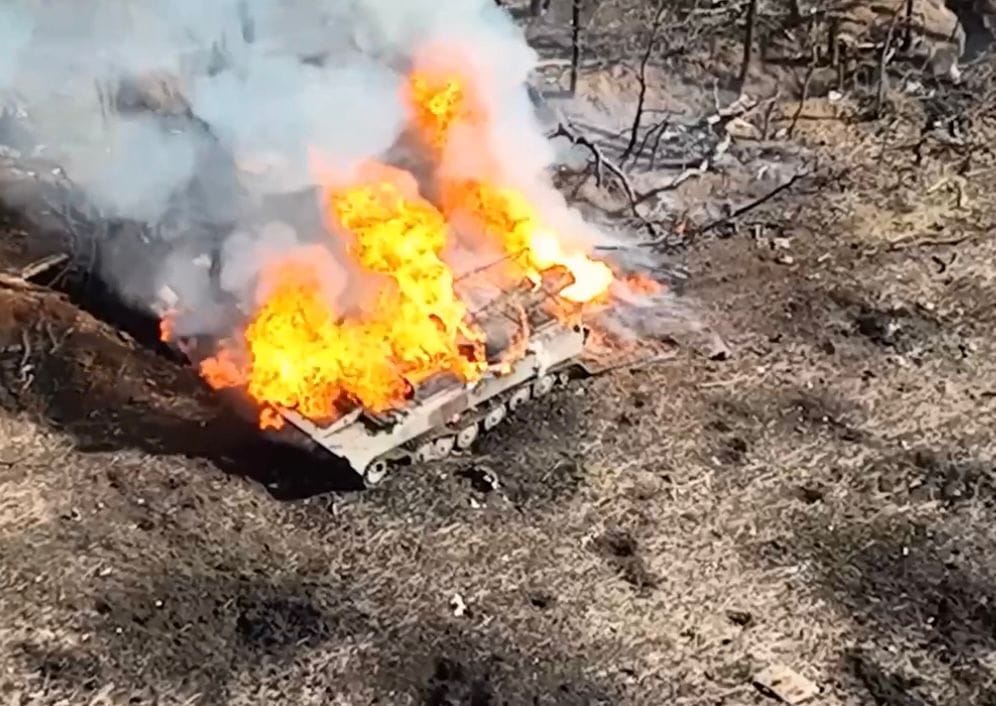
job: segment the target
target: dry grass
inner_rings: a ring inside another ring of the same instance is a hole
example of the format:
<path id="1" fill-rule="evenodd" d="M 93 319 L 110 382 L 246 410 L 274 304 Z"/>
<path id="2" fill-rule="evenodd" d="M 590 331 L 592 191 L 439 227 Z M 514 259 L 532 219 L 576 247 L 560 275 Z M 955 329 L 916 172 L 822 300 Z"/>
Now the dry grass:
<path id="1" fill-rule="evenodd" d="M 992 341 L 996 212 L 986 180 L 969 181 L 961 208 L 943 188 L 925 193 L 957 160 L 940 151 L 918 172 L 904 143 L 916 130 L 915 114 L 891 131 L 804 120 L 798 135 L 844 178 L 811 183 L 751 218 L 764 225 L 759 241 L 750 227 L 693 247 L 686 260 L 694 276 L 689 294 L 727 331 L 737 354 L 721 363 L 689 351 L 660 366 L 597 378 L 525 412 L 483 441 L 478 454 L 403 473 L 375 492 L 344 491 L 341 476 L 302 451 L 263 443 L 175 365 L 124 339 L 54 295 L 1 292 L 3 310 L 34 315 L 1 317 L 0 545 L 0 702 L 23 704 L 243 704 L 764 704 L 750 676 L 771 661 L 783 661 L 822 686 L 822 704 L 994 704 L 996 569 L 993 559 L 996 365 Z M 33 382 L 22 381 L 21 330 L 30 335 Z M 935 224 L 968 237 L 956 245 L 936 244 Z M 769 243 L 772 237 L 790 237 L 791 265 Z M 497 491 L 473 482 L 484 468 L 500 477 Z M 457 616 L 451 601 L 458 594 L 469 610 Z M 727 178 L 724 195 L 735 199 L 737 184 Z"/>

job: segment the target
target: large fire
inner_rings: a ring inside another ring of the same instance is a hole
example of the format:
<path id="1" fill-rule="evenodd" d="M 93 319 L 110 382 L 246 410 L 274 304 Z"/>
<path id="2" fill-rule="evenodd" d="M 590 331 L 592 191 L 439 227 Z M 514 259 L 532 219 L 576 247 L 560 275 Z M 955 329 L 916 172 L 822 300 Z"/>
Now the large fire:
<path id="1" fill-rule="evenodd" d="M 402 405 L 420 383 L 445 372 L 469 383 L 485 373 L 484 334 L 475 324 L 455 288 L 455 275 L 443 257 L 457 213 L 473 225 L 477 236 L 505 254 L 510 283 L 529 279 L 538 285 L 544 271 L 565 268 L 572 278 L 556 295 L 575 309 L 604 298 L 614 280 L 612 269 L 581 251 L 568 247 L 523 194 L 482 174 L 472 179 L 451 180 L 437 169 L 439 208 L 390 177 L 394 168 L 369 164 L 352 185 L 329 187 L 321 197 L 331 236 L 343 238 L 349 255 L 368 280 L 377 282 L 376 297 L 354 311 L 340 312 L 321 277 L 321 264 L 334 256 L 321 245 L 302 247 L 269 264 L 261 274 L 258 288 L 260 303 L 239 339 L 223 342 L 215 355 L 202 361 L 199 372 L 214 388 L 242 387 L 259 406 L 261 427 L 280 427 L 279 408 L 293 409 L 311 419 L 330 420 L 356 405 L 380 413 Z M 414 71 L 406 89 L 412 127 L 438 167 L 454 128 L 484 131 L 487 117 L 472 101 L 464 78 Z M 164 338 L 171 332 L 170 320 L 163 321 Z"/>

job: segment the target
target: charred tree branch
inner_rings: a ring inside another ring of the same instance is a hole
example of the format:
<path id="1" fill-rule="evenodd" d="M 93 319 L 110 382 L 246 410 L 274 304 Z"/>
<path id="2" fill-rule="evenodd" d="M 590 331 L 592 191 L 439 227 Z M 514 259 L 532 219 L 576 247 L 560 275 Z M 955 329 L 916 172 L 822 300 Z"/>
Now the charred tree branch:
<path id="1" fill-rule="evenodd" d="M 569 92 L 572 96 L 576 94 L 581 56 L 582 51 L 581 46 L 581 8 L 582 0 L 573 0 L 572 6 L 571 25 L 572 38 L 571 41 L 572 48 Z"/>
<path id="2" fill-rule="evenodd" d="M 762 205 L 793 186 L 801 178 L 808 175 L 810 171 L 802 171 L 795 174 L 789 179 L 763 195 L 744 205 L 731 211 L 728 215 L 710 222 L 701 227 L 697 232 L 699 235 L 703 234 L 720 226 L 731 222 Z"/>
<path id="3" fill-rule="evenodd" d="M 617 164 L 606 158 L 599 147 L 593 142 L 570 127 L 562 120 L 555 131 L 547 135 L 551 138 L 564 137 L 574 144 L 586 148 L 592 155 L 595 161 L 595 168 L 596 184 L 602 186 L 601 171 L 603 167 L 615 177 L 626 196 L 631 213 L 636 218 L 645 226 L 652 235 L 656 235 L 656 229 L 652 223 L 639 212 L 638 205 L 638 198 L 624 171 Z"/>
<path id="4" fill-rule="evenodd" d="M 803 83 L 798 104 L 794 113 L 786 134 L 788 138 L 792 137 L 794 133 L 809 96 L 812 80 L 816 70 L 819 56 L 819 51 L 818 46 L 814 43 L 812 47 L 812 55 Z"/>
<path id="5" fill-rule="evenodd" d="M 740 91 L 743 91 L 750 71 L 753 53 L 753 46 L 757 20 L 758 0 L 750 0 L 748 7 L 743 47 L 743 58 L 738 83 Z"/>
<path id="6" fill-rule="evenodd" d="M 636 109 L 628 143 L 620 158 L 620 164 L 624 164 L 631 155 L 637 143 L 643 114 L 647 91 L 647 79 L 646 74 L 647 66 L 655 48 L 660 24 L 665 12 L 667 0 L 659 0 L 655 13 L 648 40 L 641 61 L 638 72 L 639 90 Z"/>
<path id="7" fill-rule="evenodd" d="M 894 36 L 901 10 L 901 6 L 894 13 L 879 57 L 878 68 L 878 81 L 874 113 L 876 119 L 881 117 L 889 88 L 888 65 L 895 53 L 892 45 Z"/>

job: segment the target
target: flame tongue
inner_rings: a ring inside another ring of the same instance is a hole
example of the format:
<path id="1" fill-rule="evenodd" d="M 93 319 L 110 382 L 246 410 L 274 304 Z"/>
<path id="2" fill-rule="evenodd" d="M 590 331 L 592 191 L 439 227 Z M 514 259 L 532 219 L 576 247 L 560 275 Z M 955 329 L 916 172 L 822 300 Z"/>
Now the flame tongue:
<path id="1" fill-rule="evenodd" d="M 454 294 L 452 275 L 438 255 L 445 244 L 447 228 L 442 215 L 426 201 L 405 199 L 395 185 L 384 183 L 357 187 L 330 194 L 330 207 L 337 221 L 353 238 L 352 249 L 361 266 L 384 277 L 384 284 L 369 312 L 340 321 L 325 294 L 318 264 L 331 255 L 318 246 L 300 256 L 277 262 L 264 272 L 260 290 L 267 292 L 263 303 L 244 332 L 249 363 L 242 368 L 235 362 L 238 356 L 229 347 L 201 364 L 201 372 L 210 383 L 220 388 L 244 384 L 249 395 L 266 407 L 291 407 L 309 418 L 332 418 L 341 406 L 354 403 L 378 413 L 404 403 L 412 386 L 439 372 L 450 372 L 467 381 L 479 377 L 484 368 L 481 335 L 465 321 L 466 309 Z M 270 427 L 279 424 L 279 417 L 267 412 L 260 421 Z"/>
<path id="2" fill-rule="evenodd" d="M 391 326 L 392 354 L 402 365 L 409 380 L 415 384 L 436 372 L 451 371 L 466 379 L 477 377 L 481 368 L 481 363 L 461 357 L 458 344 L 462 341 L 482 342 L 482 336 L 466 323 L 466 306 L 455 296 L 452 273 L 439 256 L 446 243 L 448 228 L 443 216 L 427 201 L 405 201 L 394 186 L 386 184 L 362 187 L 331 195 L 332 208 L 343 227 L 355 235 L 355 254 L 362 265 L 393 280 L 394 286 L 382 293 L 378 308 Z"/>
<path id="3" fill-rule="evenodd" d="M 452 213 L 466 213 L 489 238 L 502 244 L 504 250 L 531 279 L 537 282 L 542 272 L 559 266 L 569 270 L 574 281 L 558 292 L 560 297 L 574 303 L 582 304 L 594 300 L 607 292 L 614 279 L 613 272 L 605 263 L 592 259 L 580 250 L 571 250 L 564 246 L 559 237 L 543 225 L 537 212 L 521 193 L 514 190 L 495 187 L 480 180 L 446 184 L 444 198 L 445 209 Z"/>
<path id="4" fill-rule="evenodd" d="M 506 253 L 522 267 L 530 278 L 537 280 L 542 271 L 561 265 L 570 271 L 574 281 L 558 293 L 561 298 L 580 304 L 596 299 L 607 293 L 614 279 L 613 271 L 604 263 L 594 260 L 581 250 L 568 248 L 557 235 L 544 225 L 537 211 L 523 193 L 482 180 L 450 180 L 442 178 L 444 207 L 449 215 L 460 211 L 469 215 L 493 242 L 501 243 Z M 415 124 L 424 142 L 438 159 L 444 152 L 451 132 L 457 125 L 479 133 L 478 144 L 486 144 L 486 116 L 476 109 L 459 75 L 439 76 L 417 71 L 410 76 L 408 92 Z"/>

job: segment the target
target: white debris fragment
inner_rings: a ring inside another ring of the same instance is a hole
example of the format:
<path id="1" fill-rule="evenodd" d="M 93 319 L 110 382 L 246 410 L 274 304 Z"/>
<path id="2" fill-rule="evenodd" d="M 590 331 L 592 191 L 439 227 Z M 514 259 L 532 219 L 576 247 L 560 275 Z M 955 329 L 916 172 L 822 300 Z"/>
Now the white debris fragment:
<path id="1" fill-rule="evenodd" d="M 754 683 L 758 688 L 785 703 L 794 705 L 803 703 L 814 697 L 820 692 L 816 684 L 796 672 L 784 664 L 777 663 L 769 666 L 754 676 Z"/>
<path id="2" fill-rule="evenodd" d="M 463 617 L 467 612 L 468 608 L 464 600 L 460 594 L 457 593 L 451 598 L 450 603 L 455 617 Z"/>

